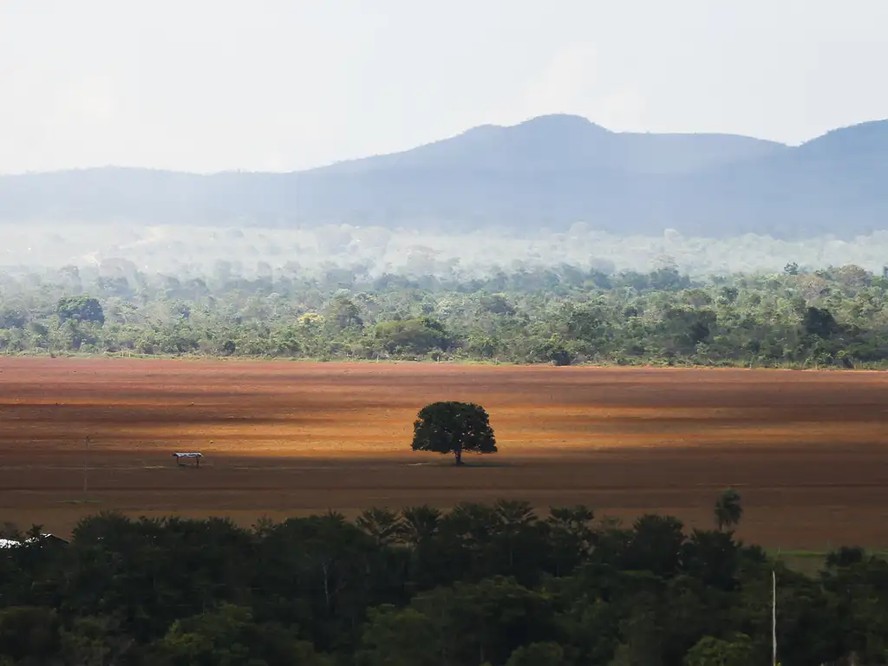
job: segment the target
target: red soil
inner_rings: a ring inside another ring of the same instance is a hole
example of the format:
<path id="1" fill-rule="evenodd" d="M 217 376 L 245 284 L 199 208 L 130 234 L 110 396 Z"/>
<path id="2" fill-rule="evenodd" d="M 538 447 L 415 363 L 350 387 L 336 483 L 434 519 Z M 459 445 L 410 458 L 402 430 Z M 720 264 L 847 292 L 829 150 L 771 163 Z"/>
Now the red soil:
<path id="1" fill-rule="evenodd" d="M 888 548 L 888 373 L 847 372 L 455 366 L 423 364 L 311 364 L 278 362 L 1 358 L 0 363 L 0 518 L 27 527 L 33 522 L 66 534 L 81 515 L 116 508 L 134 514 L 229 515 L 246 525 L 263 515 L 274 517 L 335 509 L 351 515 L 369 506 L 429 503 L 447 507 L 461 501 L 524 498 L 539 506 L 585 503 L 601 514 L 630 517 L 644 511 L 671 512 L 695 526 L 709 525 L 714 496 L 728 485 L 740 490 L 746 510 L 740 536 L 771 546 L 820 549 L 841 543 Z M 409 451 L 412 421 L 423 404 L 442 399 L 475 401 L 488 408 L 501 453 L 467 460 L 471 465 L 457 470 L 446 457 Z M 177 450 L 201 450 L 205 456 L 199 470 L 177 467 L 170 454 Z"/>

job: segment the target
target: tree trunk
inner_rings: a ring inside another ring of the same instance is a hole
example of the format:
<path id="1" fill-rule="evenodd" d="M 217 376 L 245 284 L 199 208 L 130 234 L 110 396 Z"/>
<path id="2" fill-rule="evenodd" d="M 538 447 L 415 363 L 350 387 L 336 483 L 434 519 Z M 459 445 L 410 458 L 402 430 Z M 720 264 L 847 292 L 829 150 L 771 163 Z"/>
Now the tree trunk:
<path id="1" fill-rule="evenodd" d="M 457 448 L 455 452 L 455 462 L 458 466 L 463 464 L 461 457 L 462 453 L 462 452 L 461 448 Z"/>
<path id="2" fill-rule="evenodd" d="M 322 561 L 323 582 L 323 586 L 327 610 L 329 611 L 330 605 L 330 598 L 329 587 L 328 572 L 327 563 Z"/>

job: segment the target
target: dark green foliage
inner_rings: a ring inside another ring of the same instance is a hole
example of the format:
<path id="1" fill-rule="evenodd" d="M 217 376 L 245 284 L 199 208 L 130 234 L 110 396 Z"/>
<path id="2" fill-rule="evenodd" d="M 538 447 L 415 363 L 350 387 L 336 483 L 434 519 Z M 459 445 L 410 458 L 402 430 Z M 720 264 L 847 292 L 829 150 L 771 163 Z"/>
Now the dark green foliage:
<path id="1" fill-rule="evenodd" d="M 664 313 L 662 323 L 662 331 L 667 337 L 673 349 L 686 353 L 693 353 L 697 345 L 709 339 L 712 329 L 716 322 L 716 316 L 713 311 L 702 309 L 688 309 L 670 308 Z"/>
<path id="2" fill-rule="evenodd" d="M 888 647 L 888 563 L 851 547 L 835 551 L 818 577 L 806 577 L 767 560 L 762 550 L 737 543 L 731 531 L 683 531 L 680 521 L 666 516 L 644 515 L 628 528 L 595 517 L 586 507 L 554 508 L 542 518 L 525 502 L 504 499 L 491 505 L 462 503 L 447 512 L 424 506 L 401 510 L 370 509 L 352 523 L 333 513 L 273 523 L 265 519 L 248 531 L 223 520 L 135 519 L 105 513 L 81 521 L 68 545 L 52 547 L 42 541 L 0 551 L 0 664 L 201 664 L 408 666 L 579 666 L 587 664 L 737 665 L 769 662 L 771 570 L 777 570 L 779 659 L 783 665 L 886 663 Z"/>
<path id="3" fill-rule="evenodd" d="M 440 641 L 440 631 L 434 619 L 412 607 L 400 608 L 390 605 L 383 605 L 369 610 L 361 644 L 355 659 L 357 666 L 437 666 L 442 663 Z"/>
<path id="4" fill-rule="evenodd" d="M 389 546 L 404 532 L 400 517 L 396 513 L 387 509 L 373 508 L 363 512 L 356 521 L 356 525 L 363 531 L 373 538 L 379 546 Z"/>
<path id="5" fill-rule="evenodd" d="M 63 322 L 71 320 L 77 321 L 90 322 L 102 324 L 106 321 L 102 307 L 96 298 L 81 295 L 81 296 L 62 297 L 59 301 L 56 309 L 60 320 Z"/>
<path id="6" fill-rule="evenodd" d="M 742 516 L 743 510 L 739 493 L 732 489 L 726 489 L 719 497 L 716 502 L 714 512 L 716 524 L 719 530 L 736 527 L 739 523 Z"/>
<path id="7" fill-rule="evenodd" d="M 709 636 L 702 638 L 688 653 L 684 661 L 684 666 L 747 666 L 755 662 L 752 642 L 748 636 L 741 634 L 732 637 L 728 640 L 720 639 Z"/>
<path id="8" fill-rule="evenodd" d="M 857 564 L 863 562 L 865 555 L 865 551 L 859 547 L 842 547 L 828 554 L 826 560 L 826 566 L 829 568 L 846 568 Z"/>
<path id="9" fill-rule="evenodd" d="M 295 268 L 248 279 L 223 266 L 207 279 L 141 274 L 109 279 L 86 267 L 73 277 L 70 270 L 18 276 L 6 275 L 0 283 L 0 352 L 236 356 L 335 359 L 477 360 L 562 365 L 590 363 L 619 364 L 829 367 L 888 367 L 888 280 L 853 265 L 808 272 L 800 268 L 773 275 L 738 275 L 693 281 L 669 267 L 646 274 L 630 272 L 609 275 L 570 267 L 528 269 L 474 280 L 387 275 L 373 279 L 334 269 L 322 278 L 305 278 Z"/>
<path id="10" fill-rule="evenodd" d="M 567 666 L 568 662 L 565 657 L 565 651 L 559 644 L 552 642 L 539 642 L 520 647 L 513 652 L 505 666 Z"/>
<path id="11" fill-rule="evenodd" d="M 375 337 L 382 349 L 391 354 L 399 354 L 403 353 L 420 355 L 424 355 L 434 350 L 444 351 L 450 342 L 441 324 L 427 317 L 421 317 L 412 319 L 382 322 L 375 326 Z"/>
<path id="12" fill-rule="evenodd" d="M 325 313 L 325 319 L 331 325 L 333 332 L 354 331 L 360 331 L 364 325 L 359 309 L 355 303 L 347 297 L 339 294 L 329 305 Z"/>
<path id="13" fill-rule="evenodd" d="M 479 299 L 479 311 L 494 314 L 492 315 L 511 316 L 516 313 L 515 308 L 511 305 L 505 296 L 501 294 L 484 294 Z"/>
<path id="14" fill-rule="evenodd" d="M 175 621 L 161 640 L 157 641 L 152 661 L 173 666 L 214 666 L 220 664 L 297 664 L 301 666 L 332 666 L 332 660 L 316 653 L 311 643 L 297 638 L 297 633 L 274 623 L 256 623 L 249 608 L 222 604 L 215 610 Z"/>
<path id="15" fill-rule="evenodd" d="M 559 574 L 570 571 L 588 558 L 596 542 L 596 534 L 591 525 L 594 515 L 593 511 L 584 506 L 556 507 L 551 509 L 547 524 L 548 536 L 553 549 L 555 573 Z"/>
<path id="16" fill-rule="evenodd" d="M 564 346 L 561 340 L 554 336 L 552 338 L 539 342 L 532 347 L 530 352 L 529 359 L 532 362 L 538 362 L 550 363 L 556 366 L 566 366 L 571 364 L 571 355 Z"/>
<path id="17" fill-rule="evenodd" d="M 421 409 L 415 422 L 412 449 L 416 451 L 430 451 L 444 454 L 453 453 L 457 464 L 462 464 L 462 452 L 487 453 L 495 453 L 497 450 L 494 433 L 489 423 L 489 417 L 484 408 L 476 404 L 450 401 L 432 403 Z"/>
<path id="18" fill-rule="evenodd" d="M 733 539 L 729 532 L 694 530 L 684 545 L 682 556 L 684 567 L 687 571 L 706 584 L 714 588 L 729 590 L 734 588 L 740 562 L 740 555 L 737 543 Z"/>
<path id="19" fill-rule="evenodd" d="M 28 320 L 28 315 L 26 310 L 22 306 L 4 305 L 0 309 L 0 329 L 23 328 Z"/>
<path id="20" fill-rule="evenodd" d="M 677 572 L 681 561 L 681 549 L 685 539 L 682 522 L 669 516 L 645 515 L 635 521 L 633 532 L 626 550 L 626 562 L 630 569 L 653 572 L 658 575 L 666 577 L 673 575 Z"/>
<path id="21" fill-rule="evenodd" d="M 60 623 L 55 611 L 45 607 L 21 606 L 10 606 L 0 609 L 0 655 L 15 660 L 15 664 L 45 664 L 60 648 Z"/>
<path id="22" fill-rule="evenodd" d="M 523 645 L 556 636 L 556 615 L 552 601 L 547 594 L 528 589 L 506 578 L 496 577 L 474 583 L 460 583 L 417 594 L 406 609 L 385 608 L 373 615 L 365 630 L 363 644 L 358 663 L 367 666 L 395 664 L 460 664 L 479 663 L 504 664 L 515 650 Z"/>
<path id="23" fill-rule="evenodd" d="M 828 310 L 815 307 L 807 307 L 803 319 L 802 325 L 804 330 L 807 334 L 823 338 L 827 338 L 839 332 L 840 328 L 832 314 Z"/>

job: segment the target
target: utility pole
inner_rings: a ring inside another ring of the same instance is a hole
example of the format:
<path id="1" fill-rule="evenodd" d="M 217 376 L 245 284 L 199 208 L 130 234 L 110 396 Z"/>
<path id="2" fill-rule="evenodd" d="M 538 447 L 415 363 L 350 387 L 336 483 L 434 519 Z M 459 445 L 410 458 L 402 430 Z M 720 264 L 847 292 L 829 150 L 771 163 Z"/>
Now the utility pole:
<path id="1" fill-rule="evenodd" d="M 774 570 L 772 570 L 772 666 L 777 666 L 777 645 L 776 622 L 776 574 Z"/>

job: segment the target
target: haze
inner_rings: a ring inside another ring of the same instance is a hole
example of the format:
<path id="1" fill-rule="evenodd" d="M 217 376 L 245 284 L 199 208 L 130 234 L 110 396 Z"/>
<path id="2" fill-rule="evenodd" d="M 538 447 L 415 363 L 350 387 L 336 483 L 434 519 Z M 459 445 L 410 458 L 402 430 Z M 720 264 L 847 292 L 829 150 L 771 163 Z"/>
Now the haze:
<path id="1" fill-rule="evenodd" d="M 834 128 L 886 116 L 888 97 L 881 70 L 888 57 L 888 4 L 881 0 L 714 3 L 705 1 L 596 3 L 564 0 L 546 10 L 539 2 L 495 0 L 479 3 L 457 0 L 439 5 L 405 0 L 298 2 L 149 2 L 5 0 L 0 6 L 0 174 L 116 164 L 204 172 L 224 170 L 294 170 L 359 156 L 405 149 L 486 123 L 511 124 L 543 113 L 576 113 L 617 131 L 738 133 L 795 144 Z"/>

